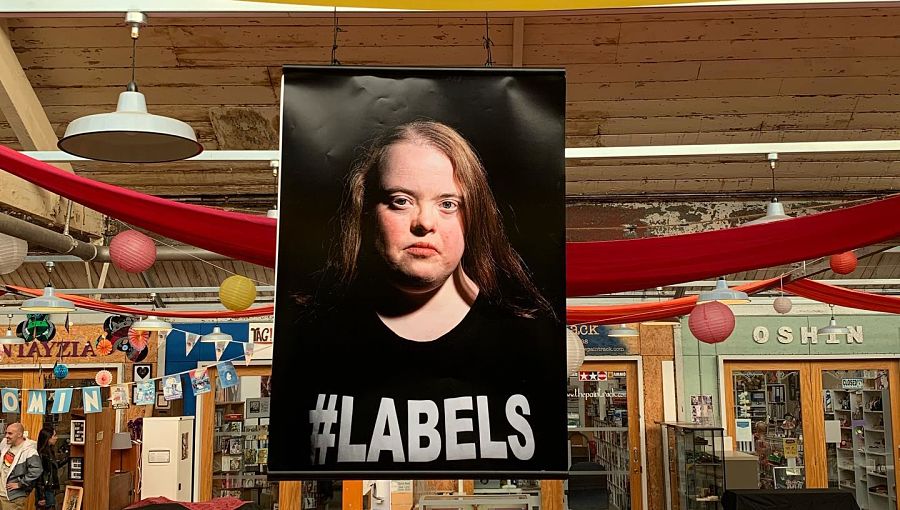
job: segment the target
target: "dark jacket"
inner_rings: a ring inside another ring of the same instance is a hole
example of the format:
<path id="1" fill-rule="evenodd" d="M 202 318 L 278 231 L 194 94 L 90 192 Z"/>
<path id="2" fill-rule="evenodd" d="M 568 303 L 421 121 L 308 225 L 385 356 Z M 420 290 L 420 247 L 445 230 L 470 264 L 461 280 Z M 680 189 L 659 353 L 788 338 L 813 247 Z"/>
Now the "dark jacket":
<path id="1" fill-rule="evenodd" d="M 36 491 L 36 499 L 39 501 L 45 499 L 44 494 L 50 492 L 55 492 L 60 486 L 58 471 L 59 469 L 59 464 L 52 450 L 46 447 L 44 451 L 40 452 L 40 456 L 43 472 L 37 482 L 35 487 Z"/>
<path id="2" fill-rule="evenodd" d="M 19 498 L 26 497 L 34 487 L 41 475 L 43 471 L 41 460 L 36 448 L 36 443 L 34 440 L 26 439 L 14 460 L 7 479 L 7 484 L 12 482 L 20 484 L 20 488 L 7 491 L 7 499 L 11 501 Z M 0 444 L 0 459 L 10 448 L 9 443 L 4 439 Z"/>

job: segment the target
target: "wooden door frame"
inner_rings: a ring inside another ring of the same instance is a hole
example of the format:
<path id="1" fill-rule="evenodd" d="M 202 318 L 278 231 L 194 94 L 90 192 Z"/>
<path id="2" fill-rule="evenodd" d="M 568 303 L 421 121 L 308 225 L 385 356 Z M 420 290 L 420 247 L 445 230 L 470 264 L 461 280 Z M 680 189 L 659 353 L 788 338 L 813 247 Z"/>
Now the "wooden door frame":
<path id="1" fill-rule="evenodd" d="M 826 452 L 824 432 L 824 404 L 822 396 L 823 387 L 821 374 L 823 370 L 860 370 L 887 369 L 889 373 L 888 387 L 890 388 L 891 410 L 900 409 L 900 362 L 898 356 L 860 355 L 852 360 L 842 356 L 826 355 L 822 356 L 811 356 L 785 361 L 783 356 L 776 360 L 770 357 L 755 358 L 720 356 L 719 363 L 720 375 L 720 410 L 728 436 L 734 437 L 734 409 L 733 372 L 737 370 L 799 370 L 800 377 L 801 412 L 810 411 L 803 419 L 803 427 L 806 476 L 807 487 L 828 488 L 827 462 L 808 462 L 809 458 L 826 460 Z M 891 417 L 893 443 L 890 448 L 894 449 L 894 462 L 895 484 L 900 483 L 900 451 L 896 450 L 900 444 L 900 423 Z"/>
<path id="2" fill-rule="evenodd" d="M 196 411 L 199 416 L 195 421 L 195 428 L 199 446 L 198 464 L 194 464 L 196 469 L 199 464 L 198 492 L 198 501 L 209 501 L 212 497 L 212 468 L 214 457 L 214 452 L 215 394 L 217 375 L 217 368 L 214 364 L 207 367 L 212 391 L 196 396 Z M 301 481 L 278 481 L 278 495 L 279 510 L 301 510 Z M 238 376 L 270 376 L 272 372 L 272 364 L 266 364 L 234 365 Z"/>
<path id="3" fill-rule="evenodd" d="M 633 371 L 635 377 L 628 377 L 626 390 L 629 395 L 636 394 L 638 398 L 635 403 L 629 398 L 629 442 L 632 448 L 637 448 L 640 460 L 640 484 L 631 483 L 632 503 L 632 509 L 648 508 L 646 437 L 644 413 L 643 382 L 643 373 L 642 358 L 638 356 L 588 356 L 579 370 L 584 371 L 598 370 L 613 371 L 621 370 Z M 637 427 L 631 427 L 632 417 L 636 417 Z"/>

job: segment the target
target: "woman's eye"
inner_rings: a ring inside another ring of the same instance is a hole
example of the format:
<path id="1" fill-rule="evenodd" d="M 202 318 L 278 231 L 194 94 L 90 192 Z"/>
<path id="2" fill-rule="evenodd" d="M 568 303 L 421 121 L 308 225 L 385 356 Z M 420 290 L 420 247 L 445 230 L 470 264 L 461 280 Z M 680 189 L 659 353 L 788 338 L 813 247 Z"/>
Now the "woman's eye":
<path id="1" fill-rule="evenodd" d="M 410 200 L 405 197 L 392 197 L 390 200 L 390 205 L 394 207 L 405 207 L 410 204 Z"/>

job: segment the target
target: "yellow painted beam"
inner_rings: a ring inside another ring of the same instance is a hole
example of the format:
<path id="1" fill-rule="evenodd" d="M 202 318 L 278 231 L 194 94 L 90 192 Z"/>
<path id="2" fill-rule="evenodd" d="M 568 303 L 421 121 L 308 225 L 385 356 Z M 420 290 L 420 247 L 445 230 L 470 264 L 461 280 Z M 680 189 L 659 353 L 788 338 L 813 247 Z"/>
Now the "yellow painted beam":
<path id="1" fill-rule="evenodd" d="M 0 109 L 25 150 L 56 150 L 57 138 L 47 116 L 15 54 L 6 25 L 2 24 L 0 28 Z M 67 202 L 59 196 L 5 172 L 0 172 L 0 205 L 20 211 L 48 223 L 63 224 L 65 220 Z M 74 203 L 69 227 L 73 230 L 99 236 L 102 231 L 103 220 L 101 214 Z M 69 172 L 74 172 L 70 164 L 58 164 L 59 168 Z"/>
<path id="2" fill-rule="evenodd" d="M 330 0 L 326 1 L 318 0 L 249 0 L 259 2 L 291 4 L 346 7 L 407 10 L 416 11 L 461 11 L 488 12 L 500 11 L 511 12 L 534 11 L 554 11 L 588 9 L 623 8 L 685 3 L 684 0 L 562 0 L 558 1 L 548 0 L 489 0 L 485 1 L 473 0 Z M 702 2 L 714 0 L 699 0 Z"/>

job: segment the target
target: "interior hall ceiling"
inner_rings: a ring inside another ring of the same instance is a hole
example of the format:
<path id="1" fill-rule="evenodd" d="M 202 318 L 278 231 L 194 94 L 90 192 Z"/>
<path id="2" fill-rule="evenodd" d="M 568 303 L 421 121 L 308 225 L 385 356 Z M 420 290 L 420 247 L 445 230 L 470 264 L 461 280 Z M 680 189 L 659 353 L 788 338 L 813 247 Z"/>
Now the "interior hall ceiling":
<path id="1" fill-rule="evenodd" d="M 521 16 L 490 14 L 489 32 L 495 66 L 565 67 L 567 71 L 566 146 L 574 147 L 900 139 L 900 5 L 806 5 L 800 6 L 652 8 L 584 15 L 535 13 Z M 213 17 L 150 17 L 138 40 L 136 79 L 152 113 L 175 117 L 192 124 L 206 150 L 277 149 L 281 65 L 330 63 L 333 17 L 321 14 L 305 16 Z M 760 216 L 772 193 L 772 173 L 764 155 L 567 160 L 568 240 L 599 240 L 727 227 Z M 130 78 L 131 39 L 121 17 L 18 17 L 5 19 L 11 45 L 57 136 L 78 116 L 113 111 L 118 95 Z M 343 65 L 482 66 L 486 59 L 484 14 L 346 14 L 340 14 L 337 57 Z M 93 162 L 72 164 L 76 174 L 171 199 L 263 214 L 274 203 L 275 181 L 268 163 L 216 163 L 186 162 L 157 165 L 129 165 Z M 779 154 L 774 186 L 790 214 L 801 214 L 896 192 L 900 184 L 900 154 L 893 153 Z M 157 263 L 147 274 L 158 285 L 215 287 L 229 274 L 197 261 Z M 900 279 L 900 253 L 892 252 L 865 259 L 851 278 Z M 60 288 L 96 286 L 104 264 L 59 263 Z M 46 273 L 39 262 L 29 262 L 14 274 L 0 277 L 3 282 L 41 287 Z M 270 284 L 275 280 L 272 271 L 240 262 L 226 262 L 227 268 Z M 147 287 L 147 280 L 109 269 L 106 287 Z M 16 149 L 24 148 L 7 119 L 0 123 L 0 143 Z M 777 273 L 785 268 L 768 268 L 729 276 L 740 281 Z M 16 204 L 4 204 L 3 212 L 14 212 Z M 827 271 L 818 278 L 839 278 Z M 10 177 L 0 172 L 0 186 Z"/>

